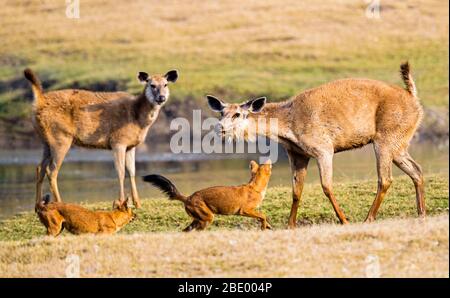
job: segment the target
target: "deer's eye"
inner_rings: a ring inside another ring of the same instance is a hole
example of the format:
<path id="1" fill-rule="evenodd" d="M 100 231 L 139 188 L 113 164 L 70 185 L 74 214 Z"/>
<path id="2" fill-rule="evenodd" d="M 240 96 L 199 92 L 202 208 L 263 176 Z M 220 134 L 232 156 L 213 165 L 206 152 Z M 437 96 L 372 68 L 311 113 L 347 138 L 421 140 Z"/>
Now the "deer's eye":
<path id="1" fill-rule="evenodd" d="M 240 113 L 236 113 L 231 117 L 234 119 L 239 118 L 241 114 Z"/>
<path id="2" fill-rule="evenodd" d="M 167 84 L 165 84 L 164 87 L 167 87 Z"/>
<path id="3" fill-rule="evenodd" d="M 155 89 L 156 87 L 156 85 L 152 84 L 150 85 L 152 89 Z"/>

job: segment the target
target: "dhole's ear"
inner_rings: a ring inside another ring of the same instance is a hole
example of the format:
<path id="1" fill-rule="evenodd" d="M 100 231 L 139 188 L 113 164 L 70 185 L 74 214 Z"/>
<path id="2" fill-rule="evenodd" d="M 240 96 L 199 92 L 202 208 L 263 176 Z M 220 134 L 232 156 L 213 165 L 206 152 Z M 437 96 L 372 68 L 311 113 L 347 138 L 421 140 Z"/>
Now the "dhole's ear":
<path id="1" fill-rule="evenodd" d="M 123 203 L 122 206 L 126 208 L 128 208 L 128 204 L 130 200 L 130 195 L 128 195 L 126 199 Z"/>
<path id="2" fill-rule="evenodd" d="M 146 84 L 148 80 L 149 76 L 148 73 L 144 72 L 139 72 L 137 76 L 138 79 L 141 84 Z"/>
<path id="3" fill-rule="evenodd" d="M 266 103 L 266 97 L 262 97 L 254 99 L 253 99 L 241 104 L 241 108 L 248 110 L 253 113 L 258 113 L 262 110 Z"/>
<path id="4" fill-rule="evenodd" d="M 117 200 L 113 201 L 113 209 L 120 209 L 127 203 L 125 202 L 121 202 L 120 200 Z"/>
<path id="5" fill-rule="evenodd" d="M 173 83 L 177 81 L 178 77 L 178 71 L 176 70 L 171 70 L 167 72 L 164 77 L 165 77 L 168 82 L 173 82 Z"/>
<path id="6" fill-rule="evenodd" d="M 208 99 L 208 104 L 211 109 L 216 112 L 221 112 L 226 106 L 226 104 L 222 101 L 215 97 L 210 95 L 206 95 L 207 101 Z"/>
<path id="7" fill-rule="evenodd" d="M 250 166 L 249 166 L 252 173 L 256 173 L 259 167 L 259 165 L 257 164 L 258 163 L 252 160 L 250 163 Z"/>

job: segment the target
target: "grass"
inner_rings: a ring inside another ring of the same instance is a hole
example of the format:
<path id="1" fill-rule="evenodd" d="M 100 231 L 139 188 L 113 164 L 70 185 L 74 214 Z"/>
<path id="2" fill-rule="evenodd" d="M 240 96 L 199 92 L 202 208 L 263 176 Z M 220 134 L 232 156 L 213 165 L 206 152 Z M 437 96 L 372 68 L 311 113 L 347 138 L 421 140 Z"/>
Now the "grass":
<path id="1" fill-rule="evenodd" d="M 137 211 L 137 219 L 124 228 L 119 234 L 151 232 L 174 232 L 179 231 L 190 223 L 190 219 L 185 212 L 181 203 L 168 200 L 164 198 L 144 199 L 142 209 Z M 376 194 L 376 184 L 372 181 L 337 183 L 334 188 L 338 201 L 348 218 L 352 222 L 363 222 Z M 415 195 L 414 188 L 411 181 L 404 177 L 398 177 L 394 182 L 378 213 L 378 219 L 416 217 Z M 319 184 L 306 184 L 304 191 L 303 201 L 299 210 L 298 219 L 300 224 L 304 225 L 330 223 L 339 223 L 329 202 L 323 194 Z M 0 241 L 23 240 L 31 239 L 45 235 L 45 230 L 34 213 L 24 213 L 0 222 Z M 273 187 L 268 190 L 262 209 L 268 217 L 274 229 L 285 229 L 289 215 L 291 202 L 291 189 L 284 187 Z M 428 215 L 438 215 L 448 213 L 449 208 L 448 199 L 448 178 L 440 175 L 431 175 L 426 177 L 426 203 Z M 217 216 L 209 230 L 228 230 L 232 229 L 245 230 L 257 230 L 259 226 L 255 220 L 237 216 Z M 84 205 L 93 209 L 110 209 L 111 202 Z M 61 237 L 65 237 L 68 233 L 64 231 Z"/>
<path id="2" fill-rule="evenodd" d="M 373 224 L 325 225 L 306 227 L 294 230 L 256 231 L 244 231 L 240 230 L 185 233 L 136 233 L 132 235 L 102 236 L 89 236 L 53 238 L 47 237 L 29 241 L 2 242 L 0 246 L 0 277 L 169 277 L 373 277 L 449 277 L 449 218 L 447 214 L 435 217 L 428 217 L 426 221 L 415 219 L 401 219 L 381 221 Z"/>
<path id="3" fill-rule="evenodd" d="M 28 1 L 20 3 L 10 0 L 3 3 L 0 13 L 0 36 L 2 43 L 0 50 L 0 80 L 5 86 L 0 92 L 0 115 L 7 117 L 27 115 L 28 103 L 24 102 L 23 90 L 28 90 L 26 83 L 14 88 L 12 82 L 21 82 L 23 67 L 30 66 L 37 70 L 43 79 L 52 82 L 52 89 L 76 85 L 89 87 L 102 82 L 115 81 L 121 88 L 136 92 L 141 89 L 135 78 L 136 71 L 163 72 L 171 68 L 179 68 L 181 75 L 180 80 L 172 89 L 173 100 L 182 100 L 189 96 L 201 101 L 204 94 L 213 93 L 233 101 L 256 95 L 267 95 L 272 100 L 283 99 L 303 90 L 333 79 L 351 76 L 363 76 L 401 84 L 398 72 L 399 63 L 408 58 L 413 65 L 420 96 L 426 106 L 448 107 L 448 1 L 435 1 L 382 2 L 381 19 L 370 19 L 365 16 L 366 3 L 356 0 L 337 3 L 331 0 L 323 1 L 220 1 L 121 1 L 108 2 L 103 0 L 81 1 L 81 19 L 70 19 L 65 16 L 66 6 L 62 1 Z"/>
<path id="4" fill-rule="evenodd" d="M 376 223 L 361 224 L 375 195 L 374 181 L 343 182 L 335 186 L 339 202 L 352 223 L 345 226 L 338 225 L 330 204 L 325 198 L 318 184 L 307 184 L 304 190 L 304 200 L 299 211 L 300 227 L 294 230 L 286 230 L 286 223 L 290 207 L 290 189 L 283 187 L 274 187 L 269 189 L 262 208 L 269 217 L 275 230 L 262 232 L 254 220 L 236 216 L 218 216 L 208 231 L 187 233 L 178 232 L 190 222 L 180 203 L 161 198 L 145 199 L 136 219 L 116 235 L 108 236 L 83 235 L 75 236 L 65 232 L 58 238 L 44 236 L 45 231 L 34 213 L 25 213 L 0 222 L 0 277 L 65 277 L 78 268 L 80 277 L 365 277 L 370 276 L 393 277 L 449 277 L 448 175 L 428 175 L 426 179 L 426 200 L 428 215 L 426 220 L 417 219 L 414 192 L 411 181 L 406 178 L 396 178 L 382 206 Z M 111 202 L 84 205 L 94 209 L 109 209 Z"/>

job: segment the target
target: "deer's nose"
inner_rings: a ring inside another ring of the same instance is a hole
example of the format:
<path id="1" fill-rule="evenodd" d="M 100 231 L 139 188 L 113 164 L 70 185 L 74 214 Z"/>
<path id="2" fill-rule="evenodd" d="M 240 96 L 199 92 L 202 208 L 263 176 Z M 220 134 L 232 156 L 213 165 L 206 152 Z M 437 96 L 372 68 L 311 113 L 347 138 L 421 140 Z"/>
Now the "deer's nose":
<path id="1" fill-rule="evenodd" d="M 166 100 L 166 96 L 164 95 L 159 95 L 158 98 L 159 103 L 160 102 L 164 102 Z"/>

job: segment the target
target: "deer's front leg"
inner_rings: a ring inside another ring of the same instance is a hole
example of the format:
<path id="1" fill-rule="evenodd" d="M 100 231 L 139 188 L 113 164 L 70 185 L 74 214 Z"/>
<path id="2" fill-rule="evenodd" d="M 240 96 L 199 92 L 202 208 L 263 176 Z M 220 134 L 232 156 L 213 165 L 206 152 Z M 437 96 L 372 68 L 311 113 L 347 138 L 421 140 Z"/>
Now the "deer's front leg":
<path id="1" fill-rule="evenodd" d="M 304 182 L 307 172 L 307 168 L 309 161 L 309 157 L 304 156 L 288 150 L 288 155 L 291 167 L 292 173 L 292 185 L 293 191 L 292 196 L 293 200 L 290 214 L 288 224 L 288 228 L 295 228 L 296 226 L 297 212 L 300 202 L 304 184 Z"/>
<path id="2" fill-rule="evenodd" d="M 120 145 L 116 145 L 114 146 L 113 147 L 113 152 L 114 160 L 116 171 L 118 175 L 119 183 L 120 186 L 119 197 L 120 202 L 124 202 L 125 198 L 124 186 L 125 172 L 125 164 L 126 146 Z"/>
<path id="3" fill-rule="evenodd" d="M 131 190 L 132 194 L 133 203 L 136 208 L 140 208 L 142 206 L 141 205 L 137 190 L 135 178 L 135 147 L 126 152 L 126 158 L 125 156 L 126 162 L 126 167 L 130 177 Z"/>

